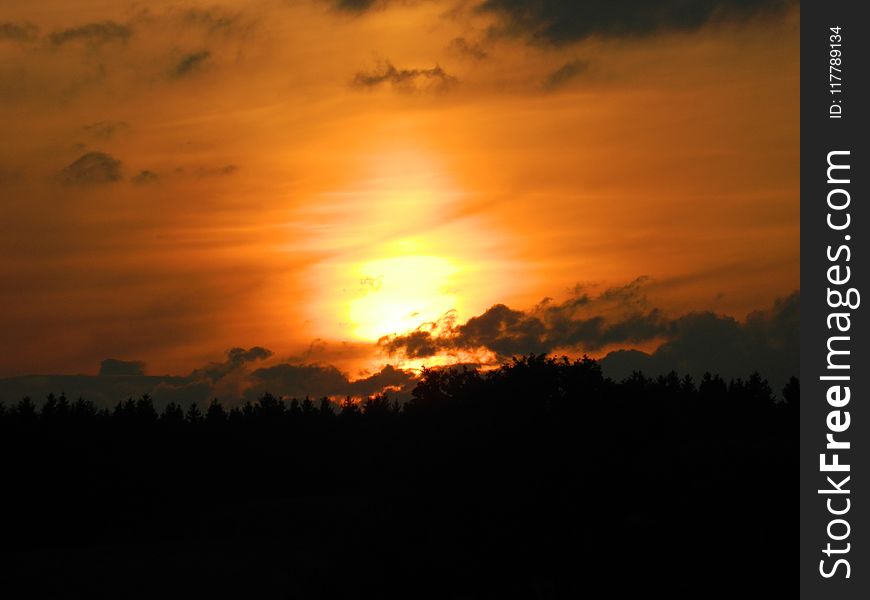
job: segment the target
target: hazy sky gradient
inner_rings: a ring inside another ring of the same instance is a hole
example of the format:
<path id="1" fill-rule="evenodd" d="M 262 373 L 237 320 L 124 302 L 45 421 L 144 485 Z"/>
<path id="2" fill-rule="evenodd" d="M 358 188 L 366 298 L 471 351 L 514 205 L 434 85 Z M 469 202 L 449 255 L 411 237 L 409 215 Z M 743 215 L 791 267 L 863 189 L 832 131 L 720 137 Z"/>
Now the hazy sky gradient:
<path id="1" fill-rule="evenodd" d="M 460 324 L 499 303 L 529 311 L 547 296 L 559 303 L 576 296 L 578 283 L 595 295 L 645 276 L 645 303 L 674 317 L 703 309 L 742 318 L 799 289 L 799 13 L 791 2 L 709 2 L 710 14 L 648 17 L 627 30 L 604 18 L 583 28 L 554 27 L 568 18 L 551 4 L 498 1 L 332 2 L 311 0 L 204 3 L 35 0 L 27 3 L 0 1 L 0 276 L 4 282 L 0 307 L 0 377 L 36 373 L 95 374 L 104 357 L 143 361 L 149 374 L 187 374 L 235 347 L 265 346 L 275 354 L 265 361 L 335 364 L 353 379 L 386 363 L 411 364 L 386 353 L 378 337 L 406 332 L 447 313 Z M 650 340 L 621 346 L 652 348 Z"/>

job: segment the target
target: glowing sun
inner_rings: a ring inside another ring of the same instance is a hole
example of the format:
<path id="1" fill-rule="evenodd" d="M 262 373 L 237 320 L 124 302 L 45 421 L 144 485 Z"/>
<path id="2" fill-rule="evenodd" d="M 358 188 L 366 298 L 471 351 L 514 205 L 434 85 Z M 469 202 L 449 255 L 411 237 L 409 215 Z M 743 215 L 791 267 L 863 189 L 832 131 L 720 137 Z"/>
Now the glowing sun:
<path id="1" fill-rule="evenodd" d="M 456 308 L 457 298 L 451 287 L 451 280 L 459 270 L 449 259 L 435 256 L 411 255 L 379 259 L 359 265 L 356 270 L 361 288 L 360 295 L 350 301 L 348 315 L 354 336 L 361 339 L 376 340 L 383 336 L 413 330 L 422 323 L 434 321 L 450 310 Z"/>

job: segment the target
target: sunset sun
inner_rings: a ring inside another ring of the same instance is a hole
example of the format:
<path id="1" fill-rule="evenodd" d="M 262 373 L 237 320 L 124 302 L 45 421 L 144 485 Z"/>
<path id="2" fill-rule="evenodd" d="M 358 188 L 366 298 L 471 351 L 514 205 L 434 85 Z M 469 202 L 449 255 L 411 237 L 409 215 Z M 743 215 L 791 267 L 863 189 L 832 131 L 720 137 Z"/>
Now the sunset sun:
<path id="1" fill-rule="evenodd" d="M 361 290 L 360 295 L 349 302 L 348 315 L 354 337 L 366 340 L 376 340 L 383 336 L 411 330 L 426 322 L 434 321 L 448 311 L 456 307 L 457 298 L 455 290 L 451 288 L 451 280 L 459 270 L 455 264 L 446 258 L 422 255 L 410 255 L 385 258 L 364 263 L 358 266 L 356 270 Z"/>

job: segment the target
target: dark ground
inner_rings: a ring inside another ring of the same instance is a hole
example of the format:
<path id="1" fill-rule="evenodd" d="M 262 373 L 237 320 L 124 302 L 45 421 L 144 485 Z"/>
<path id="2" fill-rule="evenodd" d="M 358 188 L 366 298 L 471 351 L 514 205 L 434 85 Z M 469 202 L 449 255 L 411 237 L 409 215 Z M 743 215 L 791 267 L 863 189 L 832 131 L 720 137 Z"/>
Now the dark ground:
<path id="1" fill-rule="evenodd" d="M 84 403 L 51 402 L 40 411 L 24 403 L 0 413 L 3 473 L 0 587 L 7 598 L 152 598 L 156 597 L 484 599 L 613 598 L 651 596 L 699 598 L 739 593 L 752 597 L 773 589 L 780 598 L 797 591 L 798 509 L 797 384 L 786 390 L 787 402 L 775 401 L 765 381 L 757 377 L 729 383 L 711 377 L 697 383 L 674 376 L 653 381 L 638 376 L 617 384 L 603 378 L 594 361 L 565 362 L 531 356 L 493 373 L 431 371 L 421 380 L 412 403 L 399 410 L 383 397 L 333 412 L 319 403 L 284 403 L 271 398 L 228 414 L 213 407 L 204 415 L 167 411 L 158 417 L 147 399 L 125 403 L 103 414 Z"/>

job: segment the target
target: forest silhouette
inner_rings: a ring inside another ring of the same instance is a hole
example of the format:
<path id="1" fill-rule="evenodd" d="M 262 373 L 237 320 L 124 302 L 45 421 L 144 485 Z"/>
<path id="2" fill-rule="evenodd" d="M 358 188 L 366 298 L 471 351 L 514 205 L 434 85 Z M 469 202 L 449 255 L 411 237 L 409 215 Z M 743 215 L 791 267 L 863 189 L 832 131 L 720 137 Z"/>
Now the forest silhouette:
<path id="1" fill-rule="evenodd" d="M 207 406 L 169 404 L 160 412 L 149 396 L 119 402 L 113 409 L 99 409 L 89 400 L 50 396 L 39 405 L 28 398 L 0 409 L 0 447 L 4 456 L 0 587 L 25 585 L 32 597 L 126 597 L 425 598 L 615 598 L 656 590 L 672 597 L 706 597 L 710 588 L 759 591 L 791 579 L 797 546 L 798 423 L 799 381 L 793 377 L 778 396 L 760 374 L 727 381 L 709 373 L 698 381 L 675 373 L 651 379 L 638 372 L 619 382 L 606 378 L 595 360 L 528 355 L 489 371 L 466 368 L 424 369 L 410 401 L 401 405 L 386 393 L 360 400 L 284 399 L 267 394 L 255 402 L 228 408 L 216 400 Z M 607 593 L 589 592 L 603 584 Z"/>

